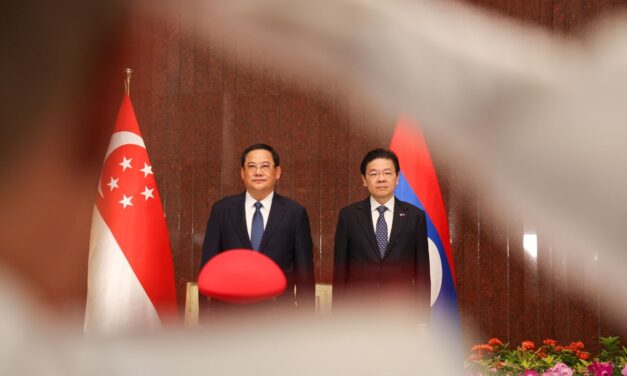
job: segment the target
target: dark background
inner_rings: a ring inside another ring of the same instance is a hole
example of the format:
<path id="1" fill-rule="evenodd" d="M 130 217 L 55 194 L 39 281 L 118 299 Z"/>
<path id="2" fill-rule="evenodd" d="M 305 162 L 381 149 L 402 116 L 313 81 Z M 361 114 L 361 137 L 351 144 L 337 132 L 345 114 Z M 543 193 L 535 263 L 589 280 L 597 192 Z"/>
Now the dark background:
<path id="1" fill-rule="evenodd" d="M 389 146 L 395 119 L 373 118 L 362 104 L 346 98 L 327 98 L 301 84 L 294 84 L 256 66 L 254 60 L 238 65 L 226 59 L 221 47 L 211 47 L 196 34 L 182 31 L 180 18 L 163 19 L 150 14 L 136 12 L 133 16 L 128 41 L 131 51 L 122 63 L 134 69 L 131 94 L 164 204 L 174 258 L 179 300 L 183 303 L 186 282 L 194 280 L 198 273 L 205 226 L 212 203 L 220 198 L 243 190 L 239 174 L 239 154 L 243 148 L 253 143 L 263 142 L 273 145 L 281 155 L 283 174 L 277 191 L 305 205 L 310 217 L 314 248 L 316 279 L 319 283 L 331 283 L 334 233 L 338 211 L 342 206 L 367 196 L 359 176 L 359 162 L 367 149 Z M 551 236 L 517 214 L 503 210 L 501 218 L 486 209 L 489 198 L 486 190 L 457 183 L 465 167 L 447 162 L 435 146 L 431 151 L 448 211 L 462 322 L 467 342 L 484 341 L 493 336 L 515 343 L 525 339 L 536 341 L 549 337 L 565 342 L 582 340 L 593 348 L 598 335 L 620 334 L 607 318 L 595 296 L 584 296 L 567 293 L 600 283 L 595 260 L 573 260 Z M 467 1 L 489 11 L 574 38 L 580 37 L 599 22 L 599 13 L 612 13 L 623 1 L 541 0 Z M 523 251 L 522 236 L 530 229 L 538 233 L 538 256 L 535 260 Z"/>

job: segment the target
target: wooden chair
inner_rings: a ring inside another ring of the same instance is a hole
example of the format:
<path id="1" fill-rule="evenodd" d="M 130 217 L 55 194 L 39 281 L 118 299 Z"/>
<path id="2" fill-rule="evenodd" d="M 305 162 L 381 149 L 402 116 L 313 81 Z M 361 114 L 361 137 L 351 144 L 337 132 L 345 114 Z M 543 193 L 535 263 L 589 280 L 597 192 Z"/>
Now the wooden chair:
<path id="1" fill-rule="evenodd" d="M 188 282 L 186 289 L 186 300 L 185 305 L 184 326 L 189 327 L 197 326 L 199 322 L 199 297 L 198 286 L 196 282 Z"/>

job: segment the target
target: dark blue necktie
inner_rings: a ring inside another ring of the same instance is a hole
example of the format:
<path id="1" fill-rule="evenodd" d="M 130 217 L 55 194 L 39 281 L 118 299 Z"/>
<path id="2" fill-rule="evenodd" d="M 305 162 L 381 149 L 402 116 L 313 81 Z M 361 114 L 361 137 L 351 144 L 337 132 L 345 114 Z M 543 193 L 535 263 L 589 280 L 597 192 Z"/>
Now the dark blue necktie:
<path id="1" fill-rule="evenodd" d="M 379 216 L 376 225 L 376 229 L 375 233 L 378 246 L 381 258 L 383 258 L 385 255 L 388 243 L 388 233 L 387 224 L 384 217 L 384 213 L 387 209 L 387 207 L 382 205 L 377 208 L 379 212 Z"/>
<path id="2" fill-rule="evenodd" d="M 259 250 L 260 245 L 264 230 L 263 220 L 263 216 L 260 210 L 262 203 L 257 201 L 254 205 L 255 207 L 255 211 L 253 215 L 251 229 L 251 242 L 254 250 Z"/>

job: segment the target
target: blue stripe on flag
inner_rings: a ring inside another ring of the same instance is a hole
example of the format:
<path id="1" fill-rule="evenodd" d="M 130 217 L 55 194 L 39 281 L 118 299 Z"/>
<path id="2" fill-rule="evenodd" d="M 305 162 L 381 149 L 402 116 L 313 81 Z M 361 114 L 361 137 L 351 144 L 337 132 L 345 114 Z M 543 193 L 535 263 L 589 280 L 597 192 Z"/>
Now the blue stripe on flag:
<path id="1" fill-rule="evenodd" d="M 432 222 L 429 214 L 425 211 L 427 222 L 427 234 L 437 247 L 442 265 L 442 283 L 440 292 L 436 300 L 431 309 L 431 322 L 436 328 L 441 325 L 448 328 L 453 329 L 452 326 L 458 327 L 454 331 L 460 334 L 461 341 L 461 331 L 457 301 L 457 293 L 450 269 L 447 256 L 440 238 Z M 395 190 L 395 194 L 398 199 L 414 205 L 424 211 L 424 207 L 411 187 L 402 172 L 399 174 L 399 183 Z M 460 347 L 457 351 L 461 351 L 461 342 L 457 341 Z"/>

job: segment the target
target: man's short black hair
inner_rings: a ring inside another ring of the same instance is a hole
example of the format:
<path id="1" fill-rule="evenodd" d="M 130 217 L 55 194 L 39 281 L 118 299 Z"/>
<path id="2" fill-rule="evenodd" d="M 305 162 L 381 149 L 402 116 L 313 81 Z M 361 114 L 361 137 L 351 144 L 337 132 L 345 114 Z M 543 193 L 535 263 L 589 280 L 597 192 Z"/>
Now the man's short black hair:
<path id="1" fill-rule="evenodd" d="M 272 155 L 273 160 L 275 167 L 280 166 L 280 160 L 279 155 L 274 148 L 266 144 L 261 143 L 259 144 L 255 144 L 248 147 L 242 152 L 241 157 L 241 167 L 244 167 L 246 157 L 249 152 L 256 150 L 264 150 L 269 151 Z"/>
<path id="2" fill-rule="evenodd" d="M 366 168 L 369 163 L 374 160 L 379 158 L 383 159 L 387 159 L 392 161 L 394 165 L 396 173 L 397 174 L 399 173 L 400 169 L 398 158 L 394 152 L 390 150 L 381 148 L 377 148 L 368 152 L 364 157 L 361 163 L 360 169 L 363 176 L 365 176 L 366 172 Z"/>

